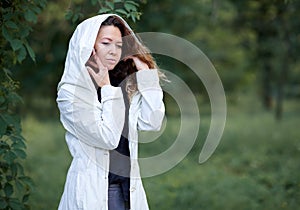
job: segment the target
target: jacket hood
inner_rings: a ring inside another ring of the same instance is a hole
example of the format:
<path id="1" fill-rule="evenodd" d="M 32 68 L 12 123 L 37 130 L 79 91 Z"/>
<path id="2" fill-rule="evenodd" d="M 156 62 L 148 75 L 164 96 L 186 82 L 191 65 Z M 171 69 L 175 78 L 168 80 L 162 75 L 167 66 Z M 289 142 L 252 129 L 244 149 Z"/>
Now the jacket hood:
<path id="1" fill-rule="evenodd" d="M 75 87 L 80 87 L 85 89 L 89 89 L 93 88 L 95 91 L 95 88 L 91 78 L 86 69 L 85 64 L 89 58 L 92 52 L 97 35 L 100 27 L 103 22 L 110 16 L 116 16 L 120 18 L 124 23 L 127 28 L 131 31 L 133 36 L 137 39 L 132 30 L 123 18 L 115 14 L 105 14 L 103 15 L 98 15 L 85 20 L 77 26 L 70 40 L 66 59 L 65 64 L 64 72 L 60 82 L 59 82 L 57 90 L 66 84 L 74 86 L 73 90 L 75 91 Z"/>

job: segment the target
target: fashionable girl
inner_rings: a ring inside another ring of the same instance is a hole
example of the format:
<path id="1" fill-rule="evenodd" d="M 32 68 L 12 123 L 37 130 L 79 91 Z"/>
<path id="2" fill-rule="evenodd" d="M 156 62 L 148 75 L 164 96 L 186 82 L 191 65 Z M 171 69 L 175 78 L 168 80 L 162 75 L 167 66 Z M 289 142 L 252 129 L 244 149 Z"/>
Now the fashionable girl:
<path id="1" fill-rule="evenodd" d="M 60 111 L 60 119 L 66 131 L 66 141 L 73 159 L 67 174 L 64 190 L 58 209 L 63 210 L 75 210 L 79 209 L 90 210 L 145 210 L 149 209 L 144 189 L 141 180 L 138 162 L 138 130 L 159 130 L 161 126 L 164 115 L 163 93 L 159 83 L 160 73 L 150 53 L 134 34 L 125 21 L 119 16 L 112 14 L 106 14 L 89 18 L 78 25 L 70 41 L 66 59 L 64 72 L 58 87 L 57 103 Z"/>

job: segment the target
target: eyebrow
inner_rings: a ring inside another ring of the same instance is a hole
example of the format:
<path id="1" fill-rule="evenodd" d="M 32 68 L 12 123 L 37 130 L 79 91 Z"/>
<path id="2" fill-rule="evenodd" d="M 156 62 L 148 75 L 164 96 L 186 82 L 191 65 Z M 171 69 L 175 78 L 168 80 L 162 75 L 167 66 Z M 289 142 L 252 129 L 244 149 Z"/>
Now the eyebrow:
<path id="1" fill-rule="evenodd" d="M 100 40 L 107 39 L 110 41 L 114 41 L 110 38 L 108 37 L 104 37 Z M 122 40 L 121 41 L 117 41 L 117 43 L 121 43 L 122 44 L 123 43 Z"/>

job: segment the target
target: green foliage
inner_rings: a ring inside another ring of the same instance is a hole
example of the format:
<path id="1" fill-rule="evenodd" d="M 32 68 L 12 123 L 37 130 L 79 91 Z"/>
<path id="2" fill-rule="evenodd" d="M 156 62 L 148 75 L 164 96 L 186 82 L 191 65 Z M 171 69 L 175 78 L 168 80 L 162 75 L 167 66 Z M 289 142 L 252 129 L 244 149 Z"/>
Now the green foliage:
<path id="1" fill-rule="evenodd" d="M 6 81 L 2 81 L 0 88 L 0 209 L 29 209 L 27 202 L 32 186 L 32 180 L 27 176 L 25 176 L 23 167 L 20 161 L 26 158 L 25 148 L 26 149 L 25 140 L 21 134 L 20 118 L 16 110 L 17 106 L 23 101 L 16 92 L 19 86 L 18 82 L 13 81 L 6 72 Z"/>
<path id="2" fill-rule="evenodd" d="M 0 54 L 1 64 L 8 68 L 12 65 L 15 65 L 17 62 L 20 63 L 25 59 L 28 53 L 31 58 L 35 61 L 35 55 L 32 49 L 29 44 L 28 39 L 29 34 L 32 30 L 31 24 L 37 22 L 38 18 L 37 16 L 46 5 L 46 0 L 35 0 L 33 1 L 21 1 L 23 2 L 6 1 L 1 4 L 1 11 L 2 15 L 1 22 L 1 33 L 2 31 L 1 46 L 2 48 Z"/>
<path id="3" fill-rule="evenodd" d="M 134 22 L 135 22 L 141 18 L 139 17 L 143 14 L 139 11 L 139 3 L 133 0 L 90 0 L 89 4 L 93 5 L 95 7 L 97 4 L 99 9 L 100 8 L 96 13 L 97 14 L 103 14 L 110 13 L 117 14 L 125 18 L 130 19 Z M 77 22 L 87 17 L 86 16 L 86 15 L 90 15 L 83 12 L 84 2 L 82 1 L 76 1 L 78 2 L 74 3 L 73 8 L 71 8 L 66 12 L 65 17 L 67 20 L 71 20 L 73 24 L 74 23 L 79 23 Z"/>
<path id="4" fill-rule="evenodd" d="M 298 161 L 300 157 L 298 136 L 300 130 L 296 128 L 299 122 L 299 101 L 287 101 L 288 116 L 279 123 L 274 121 L 272 115 L 253 105 L 249 99 L 254 101 L 256 97 L 244 96 L 236 106 L 230 105 L 225 131 L 220 144 L 211 158 L 205 163 L 197 166 L 197 159 L 208 130 L 210 122 L 207 116 L 202 117 L 199 138 L 192 150 L 185 160 L 170 171 L 159 176 L 145 179 L 144 181 L 151 208 L 164 210 L 173 209 L 186 209 L 190 210 L 199 209 L 217 210 L 248 209 L 262 210 L 267 209 L 297 209 L 300 204 L 299 198 L 300 194 L 300 178 L 298 174 L 300 167 Z M 141 145 L 140 153 L 146 157 L 152 157 L 148 150 L 161 152 L 161 145 L 172 145 L 172 140 L 163 137 L 152 144 Z M 165 136 L 173 136 L 178 130 L 172 131 L 168 129 Z M 174 118 L 168 118 L 168 124 L 181 120 Z"/>
<path id="5" fill-rule="evenodd" d="M 251 49 L 252 53 L 250 54 L 251 64 L 259 80 L 261 100 L 266 109 L 272 109 L 274 104 L 276 116 L 277 119 L 281 119 L 283 102 L 287 88 L 293 86 L 293 76 L 289 78 L 289 75 L 294 75 L 299 67 L 298 60 L 299 54 L 298 48 L 300 43 L 299 36 L 300 21 L 298 11 L 300 7 L 299 1 L 288 1 L 276 0 L 254 1 L 248 0 L 246 1 L 230 1 L 236 9 L 237 13 L 236 17 L 233 22 L 234 29 L 238 32 L 241 33 L 246 30 L 251 31 L 255 38 L 251 46 L 246 46 L 245 49 Z M 245 41 L 249 43 L 248 37 L 244 37 Z M 294 67 L 296 63 L 298 67 Z"/>
<path id="6" fill-rule="evenodd" d="M 29 209 L 28 200 L 30 192 L 33 186 L 33 182 L 29 177 L 25 175 L 21 160 L 26 159 L 26 147 L 25 140 L 21 134 L 21 126 L 20 117 L 18 112 L 19 106 L 22 101 L 21 97 L 16 93 L 20 83 L 13 80 L 9 69 L 18 63 L 20 63 L 29 55 L 34 62 L 35 60 L 35 54 L 30 45 L 28 39 L 29 33 L 32 31 L 31 24 L 37 22 L 37 16 L 45 6 L 46 0 L 20 1 L 1 1 L 1 30 L 2 34 L 0 42 L 1 43 L 0 60 L 0 148 L 0 209 Z"/>
<path id="7" fill-rule="evenodd" d="M 143 11 L 142 20 L 137 23 L 137 28 L 142 31 L 156 31 L 173 34 L 189 41 L 200 49 L 208 57 L 215 67 L 223 83 L 226 92 L 232 92 L 238 89 L 241 85 L 245 85 L 245 78 L 247 74 L 245 66 L 248 60 L 248 52 L 243 49 L 243 34 L 233 34 L 231 25 L 236 15 L 235 7 L 227 1 L 213 1 L 209 0 L 201 1 L 186 0 L 175 3 L 171 0 L 151 0 L 151 7 L 146 6 L 142 7 Z M 160 67 L 173 72 L 186 82 L 194 92 L 206 92 L 199 78 L 186 66 L 173 62 L 168 59 L 157 56 L 157 60 Z M 198 71 L 201 71 L 201 67 L 199 67 Z M 181 51 L 182 55 L 186 52 Z"/>
<path id="8" fill-rule="evenodd" d="M 186 158 L 170 171 L 155 177 L 143 179 L 146 192 L 151 209 L 166 210 L 196 210 L 200 209 L 211 210 L 233 210 L 237 209 L 248 210 L 284 209 L 291 210 L 298 209 L 300 203 L 299 199 L 300 193 L 299 160 L 300 156 L 299 129 L 299 101 L 287 101 L 286 108 L 286 117 L 279 123 L 273 120 L 272 114 L 266 112 L 258 106 L 254 106 L 255 96 L 242 95 L 241 100 L 235 105 L 229 104 L 228 110 L 229 112 L 225 131 L 219 146 L 211 158 L 202 165 L 198 165 L 198 156 L 209 128 L 210 122 L 209 112 L 202 112 L 203 105 L 209 108 L 209 104 L 201 105 L 201 125 L 198 138 L 193 148 Z M 57 209 L 63 188 L 68 168 L 71 161 L 71 157 L 64 139 L 64 129 L 57 119 L 38 120 L 31 115 L 23 120 L 24 135 L 28 141 L 28 157 L 26 161 L 26 169 L 30 171 L 38 188 L 31 196 L 30 203 L 33 209 Z M 172 146 L 180 128 L 180 118 L 167 115 L 167 126 L 160 138 L 152 142 L 139 144 L 139 157 L 145 158 L 160 154 Z M 168 102 L 166 106 L 167 111 L 172 108 L 173 104 Z M 193 127 L 193 120 L 191 116 L 189 124 Z"/>
<path id="9" fill-rule="evenodd" d="M 268 103 L 280 112 L 280 105 L 286 95 L 286 90 L 290 90 L 289 95 L 299 95 L 299 79 L 297 80 L 299 73 L 299 50 L 298 50 L 300 42 L 299 36 L 300 20 L 298 12 L 300 7 L 299 1 L 268 0 L 260 1 L 246 0 L 242 1 L 228 0 L 224 1 L 216 0 L 203 0 L 199 1 L 189 0 L 184 0 L 176 2 L 169 0 L 151 0 L 151 7 L 141 5 L 143 13 L 142 20 L 137 23 L 137 28 L 142 31 L 156 31 L 174 34 L 190 41 L 197 46 L 207 55 L 214 65 L 222 81 L 226 93 L 232 93 L 244 89 L 248 89 L 255 86 L 259 95 L 268 95 Z M 201 88 L 201 82 L 191 72 L 186 66 L 178 65 L 178 63 L 173 64 L 164 58 L 159 57 L 157 60 L 165 69 L 170 70 L 180 76 L 195 91 L 206 91 Z M 264 102 L 264 96 L 257 103 Z"/>
<path id="10" fill-rule="evenodd" d="M 68 168 L 72 158 L 65 143 L 64 134 L 65 136 L 65 131 L 62 125 L 56 119 L 39 120 L 29 115 L 22 119 L 24 132 L 23 133 L 24 137 L 28 140 L 27 158 L 24 164 L 25 168 L 33 179 L 36 187 L 32 192 L 30 196 L 29 204 L 32 210 L 53 209 L 57 209 L 64 185 Z"/>

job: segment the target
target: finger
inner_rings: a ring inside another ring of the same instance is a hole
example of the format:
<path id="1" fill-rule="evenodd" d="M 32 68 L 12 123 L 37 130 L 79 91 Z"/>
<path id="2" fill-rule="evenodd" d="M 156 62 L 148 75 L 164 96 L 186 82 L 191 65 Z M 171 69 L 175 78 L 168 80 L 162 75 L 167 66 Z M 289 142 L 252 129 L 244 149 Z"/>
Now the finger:
<path id="1" fill-rule="evenodd" d="M 136 65 L 139 64 L 140 64 L 140 59 L 138 57 L 134 57 L 132 58 L 134 62 Z"/>
<path id="2" fill-rule="evenodd" d="M 99 68 L 98 67 L 97 64 L 95 60 L 95 53 L 94 55 L 95 51 L 94 49 L 90 57 L 86 63 L 86 65 L 90 66 L 95 69 Z"/>
<path id="3" fill-rule="evenodd" d="M 141 60 L 140 59 L 140 58 L 134 56 L 133 58 L 132 58 L 134 62 L 137 69 L 137 70 L 148 69 L 149 69 L 149 67 L 146 63 Z"/>
<path id="4" fill-rule="evenodd" d="M 87 65 L 95 69 L 99 68 L 98 67 L 96 62 L 91 60 L 90 59 L 87 63 Z"/>
<path id="5" fill-rule="evenodd" d="M 87 67 L 87 69 L 92 78 L 97 82 L 97 83 L 102 81 L 106 76 L 102 71 L 102 75 L 101 73 L 99 73 L 100 71 L 97 73 L 91 68 L 89 67 Z"/>
<path id="6" fill-rule="evenodd" d="M 91 67 L 87 66 L 87 69 L 90 75 L 94 78 L 95 78 L 96 74 L 95 72 Z"/>
<path id="7" fill-rule="evenodd" d="M 131 58 L 136 66 L 138 66 L 141 62 L 139 58 L 134 56 L 131 57 Z"/>

